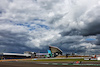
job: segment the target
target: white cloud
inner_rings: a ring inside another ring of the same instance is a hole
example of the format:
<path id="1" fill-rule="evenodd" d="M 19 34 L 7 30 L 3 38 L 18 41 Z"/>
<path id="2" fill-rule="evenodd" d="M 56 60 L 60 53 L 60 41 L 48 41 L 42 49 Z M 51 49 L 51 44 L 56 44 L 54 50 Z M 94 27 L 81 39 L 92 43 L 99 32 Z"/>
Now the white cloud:
<path id="1" fill-rule="evenodd" d="M 22 43 L 19 45 L 23 45 L 32 48 L 36 47 L 41 48 L 43 48 L 39 46 L 43 45 L 44 46 L 57 43 L 57 42 L 60 43 L 62 40 L 62 42 L 64 41 L 65 43 L 62 47 L 65 45 L 68 46 L 66 43 L 67 39 L 69 39 L 75 42 L 73 39 L 75 38 L 80 41 L 82 39 L 84 39 L 84 37 L 80 36 L 70 36 L 68 35 L 64 37 L 60 33 L 64 31 L 68 32 L 72 30 L 72 29 L 76 29 L 80 30 L 87 26 L 86 24 L 93 21 L 96 18 L 93 18 L 98 16 L 98 12 L 97 12 L 93 10 L 98 8 L 93 7 L 99 4 L 99 0 L 74 0 L 76 1 L 70 0 L 36 0 L 37 1 L 33 0 L 3 0 L 5 1 L 0 0 L 0 24 L 1 22 L 0 28 L 0 32 L 4 32 L 5 31 L 9 33 L 9 34 L 7 35 L 11 37 L 17 34 L 19 34 L 16 36 L 24 38 L 26 38 L 24 42 L 23 38 L 22 41 L 23 43 L 19 42 Z M 88 14 L 90 11 L 95 14 L 92 17 L 91 15 L 89 16 Z M 78 47 L 82 46 L 82 44 L 81 45 L 77 45 Z M 15 39 L 16 41 L 17 37 L 15 37 Z M 69 46 L 74 46 L 72 45 L 74 44 L 70 45 Z M 7 39 L 6 37 L 3 38 Z M 13 34 L 15 34 L 14 35 L 10 35 Z M 17 43 L 15 41 L 13 42 Z M 45 28 L 48 27 L 47 29 Z M 88 45 L 83 45 L 86 46 Z M 88 22 L 85 22 L 86 21 Z"/>

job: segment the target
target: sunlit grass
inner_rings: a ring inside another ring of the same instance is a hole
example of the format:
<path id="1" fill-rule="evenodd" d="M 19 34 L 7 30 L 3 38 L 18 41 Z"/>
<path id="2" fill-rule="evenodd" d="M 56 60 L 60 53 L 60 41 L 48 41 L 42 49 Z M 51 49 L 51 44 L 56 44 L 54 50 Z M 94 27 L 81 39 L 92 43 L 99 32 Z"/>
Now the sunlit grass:
<path id="1" fill-rule="evenodd" d="M 31 60 L 28 61 L 32 61 L 60 61 L 58 62 L 62 61 L 60 62 L 65 61 L 98 61 L 96 60 L 90 60 L 78 59 L 40 59 L 34 60 L 35 59 Z"/>

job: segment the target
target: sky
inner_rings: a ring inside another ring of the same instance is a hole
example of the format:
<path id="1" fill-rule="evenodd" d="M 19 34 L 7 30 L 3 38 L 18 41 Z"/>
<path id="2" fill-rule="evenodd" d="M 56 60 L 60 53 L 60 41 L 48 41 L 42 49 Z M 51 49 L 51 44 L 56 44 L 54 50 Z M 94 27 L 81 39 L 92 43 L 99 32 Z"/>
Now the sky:
<path id="1" fill-rule="evenodd" d="M 64 53 L 70 53 L 87 54 L 100 54 L 100 13 L 100 0 L 0 0 L 0 52 L 12 52 L 23 53 L 24 51 L 41 52 L 47 52 L 48 48 L 49 45 L 59 47 L 63 52 Z"/>

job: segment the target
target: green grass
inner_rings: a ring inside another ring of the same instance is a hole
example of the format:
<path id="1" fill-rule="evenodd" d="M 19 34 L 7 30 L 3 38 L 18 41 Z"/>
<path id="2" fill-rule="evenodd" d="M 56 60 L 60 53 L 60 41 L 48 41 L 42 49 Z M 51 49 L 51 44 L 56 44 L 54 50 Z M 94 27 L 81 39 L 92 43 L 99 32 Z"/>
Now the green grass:
<path id="1" fill-rule="evenodd" d="M 60 62 L 65 61 L 98 61 L 96 60 L 90 60 L 78 59 L 41 59 L 37 60 L 29 60 L 32 61 L 62 61 Z"/>

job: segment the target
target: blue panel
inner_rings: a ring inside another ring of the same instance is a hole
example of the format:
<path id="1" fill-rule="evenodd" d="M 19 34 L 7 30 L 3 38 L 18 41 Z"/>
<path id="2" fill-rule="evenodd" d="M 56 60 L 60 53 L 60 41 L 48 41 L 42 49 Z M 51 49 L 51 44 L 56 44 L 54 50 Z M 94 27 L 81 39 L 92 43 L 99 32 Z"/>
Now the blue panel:
<path id="1" fill-rule="evenodd" d="M 52 51 L 48 50 L 48 53 L 51 54 L 51 52 Z"/>

